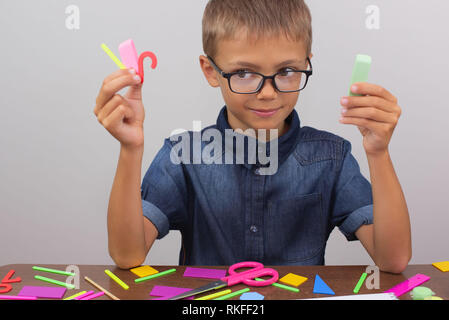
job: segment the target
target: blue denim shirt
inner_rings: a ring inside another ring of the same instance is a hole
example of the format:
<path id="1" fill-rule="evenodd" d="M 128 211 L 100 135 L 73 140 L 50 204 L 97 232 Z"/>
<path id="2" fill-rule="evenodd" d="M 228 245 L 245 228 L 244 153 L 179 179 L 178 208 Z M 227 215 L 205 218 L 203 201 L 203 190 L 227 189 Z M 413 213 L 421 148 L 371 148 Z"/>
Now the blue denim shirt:
<path id="1" fill-rule="evenodd" d="M 290 125 L 288 131 L 278 139 L 278 167 L 276 173 L 271 175 L 260 175 L 261 163 L 252 163 L 245 157 L 244 164 L 190 163 L 173 163 L 171 156 L 174 147 L 180 142 L 167 138 L 152 162 L 142 181 L 141 192 L 143 213 L 158 229 L 158 239 L 162 238 L 171 230 L 180 230 L 182 237 L 182 243 L 179 260 L 179 265 L 230 265 L 237 262 L 249 260 L 262 262 L 267 265 L 323 265 L 326 243 L 332 230 L 336 225 L 349 241 L 356 240 L 355 232 L 362 224 L 371 224 L 373 220 L 372 192 L 370 183 L 361 173 L 357 162 L 352 155 L 350 142 L 333 134 L 306 126 L 302 127 L 297 113 L 294 109 L 286 120 Z M 203 129 L 202 133 L 209 129 L 217 129 L 225 135 L 225 129 L 231 129 L 227 120 L 227 111 L 225 105 L 220 112 L 216 124 Z M 190 130 L 187 134 L 191 139 L 187 143 L 192 147 L 194 134 Z M 207 146 L 208 142 L 201 142 L 201 151 Z"/>

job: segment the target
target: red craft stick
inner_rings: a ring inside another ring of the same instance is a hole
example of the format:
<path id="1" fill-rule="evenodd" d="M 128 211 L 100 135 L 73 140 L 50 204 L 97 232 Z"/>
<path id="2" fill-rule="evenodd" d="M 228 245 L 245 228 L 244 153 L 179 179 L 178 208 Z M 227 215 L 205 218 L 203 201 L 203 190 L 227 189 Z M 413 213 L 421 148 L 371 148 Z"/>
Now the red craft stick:
<path id="1" fill-rule="evenodd" d="M 21 280 L 21 278 L 19 277 L 12 279 L 11 278 L 15 272 L 15 270 L 10 270 L 6 276 L 5 276 L 1 282 L 1 283 L 5 284 L 6 283 L 11 283 L 20 282 Z"/>

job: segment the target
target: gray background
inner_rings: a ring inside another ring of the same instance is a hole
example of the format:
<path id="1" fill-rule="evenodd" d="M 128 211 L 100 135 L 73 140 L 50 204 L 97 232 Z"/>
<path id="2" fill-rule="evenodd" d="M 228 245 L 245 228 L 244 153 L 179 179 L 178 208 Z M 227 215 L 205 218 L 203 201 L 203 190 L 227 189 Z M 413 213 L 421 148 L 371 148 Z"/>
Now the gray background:
<path id="1" fill-rule="evenodd" d="M 204 127 L 215 122 L 219 110 L 224 104 L 219 89 L 210 88 L 199 67 L 198 57 L 202 53 L 201 20 L 206 0 L 186 1 L 105 1 L 41 1 L 5 0 L 0 2 L 1 61 L 0 192 L 0 265 L 14 263 L 109 264 L 114 262 L 108 255 L 106 221 L 107 205 L 119 154 L 119 144 L 97 121 L 93 113 L 95 99 L 104 78 L 117 68 L 99 47 L 103 41 L 118 55 L 118 44 L 132 37 L 139 52 L 149 50 L 155 52 L 159 59 L 158 69 L 147 72 L 143 95 L 146 110 L 145 137 L 145 151 L 142 168 L 144 174 L 163 141 L 176 128 L 192 129 L 192 121 L 201 120 Z M 447 88 L 449 45 L 447 41 L 449 2 L 441 0 L 370 0 L 309 1 L 314 27 L 313 60 L 314 74 L 308 87 L 300 96 L 296 109 L 300 116 L 302 124 L 333 132 L 350 140 L 364 175 L 370 177 L 360 134 L 356 127 L 339 125 L 340 98 L 347 93 L 354 58 L 357 53 L 370 54 L 373 60 L 370 82 L 382 85 L 398 97 L 403 113 L 390 144 L 390 151 L 407 200 L 412 222 L 413 256 L 411 263 L 428 263 L 448 259 L 447 240 L 449 221 L 447 206 L 447 193 L 449 148 Z M 371 260 L 358 241 L 348 243 L 336 228 L 329 239 L 326 257 L 326 264 L 372 264 Z M 177 264 L 181 238 L 179 232 L 171 232 L 168 236 L 156 243 L 146 260 L 148 264 Z M 74 4 L 80 8 L 80 30 L 67 30 L 65 7 Z M 375 4 L 380 8 L 380 30 L 366 29 L 366 7 Z"/>

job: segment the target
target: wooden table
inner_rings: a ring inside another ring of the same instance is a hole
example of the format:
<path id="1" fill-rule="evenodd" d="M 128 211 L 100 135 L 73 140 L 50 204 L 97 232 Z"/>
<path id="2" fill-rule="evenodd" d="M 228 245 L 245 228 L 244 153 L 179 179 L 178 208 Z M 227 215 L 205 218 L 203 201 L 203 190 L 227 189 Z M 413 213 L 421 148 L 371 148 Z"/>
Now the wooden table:
<path id="1" fill-rule="evenodd" d="M 109 265 L 78 265 L 80 272 L 80 289 L 67 290 L 64 298 L 83 290 L 90 290 L 99 291 L 87 282 L 84 277 L 85 275 L 122 300 L 147 300 L 155 298 L 148 295 L 155 285 L 161 285 L 188 288 L 195 288 L 212 281 L 205 279 L 182 277 L 186 266 L 152 266 L 160 272 L 172 268 L 178 269 L 175 273 L 139 283 L 133 282 L 137 277 L 134 273 Z M 251 289 L 265 296 L 265 300 L 279 300 L 300 299 L 320 297 L 328 297 L 328 295 L 314 294 L 313 289 L 315 275 L 318 274 L 329 286 L 335 292 L 336 296 L 353 294 L 353 290 L 361 275 L 365 271 L 367 266 L 270 266 L 279 272 L 279 278 L 291 272 L 308 278 L 308 280 L 299 286 L 300 293 L 292 292 L 272 286 L 255 288 Z M 411 265 L 401 274 L 395 274 L 380 272 L 379 289 L 368 289 L 363 285 L 358 294 L 380 293 L 411 277 L 418 273 L 424 274 L 432 278 L 422 285 L 431 288 L 442 299 L 449 300 L 449 272 L 442 272 L 431 265 Z M 11 264 L 0 267 L 0 280 L 12 269 L 16 270 L 14 277 L 20 276 L 22 281 L 18 283 L 12 283 L 12 291 L 3 295 L 17 295 L 24 285 L 41 286 L 57 286 L 34 279 L 35 274 L 65 282 L 67 276 L 48 273 L 32 270 L 32 264 Z M 104 269 L 109 269 L 122 280 L 130 286 L 126 291 L 104 273 Z M 66 270 L 67 265 L 46 264 L 38 266 L 62 270 Z M 236 285 L 231 288 L 233 292 L 247 287 L 246 285 Z M 402 300 L 411 300 L 409 293 L 398 297 Z M 227 266 L 214 266 L 207 268 L 227 269 Z M 96 300 L 111 300 L 106 296 L 102 296 Z M 238 300 L 239 296 L 232 299 Z"/>

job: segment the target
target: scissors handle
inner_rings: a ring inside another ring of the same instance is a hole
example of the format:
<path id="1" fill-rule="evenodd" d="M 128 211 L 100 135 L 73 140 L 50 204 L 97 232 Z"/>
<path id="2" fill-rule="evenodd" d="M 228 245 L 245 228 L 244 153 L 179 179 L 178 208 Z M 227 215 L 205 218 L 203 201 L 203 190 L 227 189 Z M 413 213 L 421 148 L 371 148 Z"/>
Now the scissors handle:
<path id="1" fill-rule="evenodd" d="M 247 262 L 243 262 L 232 265 L 229 269 L 229 276 L 220 279 L 224 281 L 228 282 L 228 287 L 239 283 L 243 283 L 250 286 L 266 286 L 271 284 L 277 281 L 279 277 L 278 273 L 276 270 L 269 268 L 264 268 L 263 264 L 257 262 L 249 261 Z M 271 278 L 266 280 L 260 281 L 255 280 L 256 277 L 271 276 Z M 241 272 L 234 271 L 239 268 L 245 268 L 244 267 L 252 269 Z"/>

